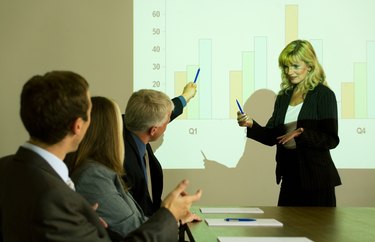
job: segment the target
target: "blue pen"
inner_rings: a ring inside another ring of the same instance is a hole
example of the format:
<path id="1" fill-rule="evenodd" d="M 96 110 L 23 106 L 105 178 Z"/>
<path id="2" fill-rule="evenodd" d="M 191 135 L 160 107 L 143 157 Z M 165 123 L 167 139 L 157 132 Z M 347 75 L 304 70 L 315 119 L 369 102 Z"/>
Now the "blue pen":
<path id="1" fill-rule="evenodd" d="M 255 221 L 256 221 L 256 219 L 250 218 L 226 218 L 223 220 L 230 222 L 230 221 L 239 222 Z"/>
<path id="2" fill-rule="evenodd" d="M 196 83 L 200 70 L 200 68 L 198 68 L 194 81 L 194 83 Z"/>
<path id="3" fill-rule="evenodd" d="M 241 113 L 241 114 L 245 114 L 244 113 L 238 100 L 236 98 L 237 105 Z"/>

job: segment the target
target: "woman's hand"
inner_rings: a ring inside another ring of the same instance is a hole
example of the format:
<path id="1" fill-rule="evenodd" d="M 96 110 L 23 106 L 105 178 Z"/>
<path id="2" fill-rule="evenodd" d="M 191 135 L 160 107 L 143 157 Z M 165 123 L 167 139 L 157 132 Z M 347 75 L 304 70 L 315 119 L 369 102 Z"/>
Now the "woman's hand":
<path id="1" fill-rule="evenodd" d="M 290 140 L 295 138 L 296 137 L 300 136 L 300 134 L 304 132 L 304 129 L 303 128 L 299 128 L 297 129 L 292 131 L 284 135 L 278 137 L 276 138 L 280 141 L 277 143 L 282 144 L 284 144 L 288 142 Z"/>
<path id="2" fill-rule="evenodd" d="M 249 127 L 251 128 L 253 124 L 253 120 L 248 117 L 246 113 L 244 113 L 242 114 L 239 110 L 237 113 L 237 119 L 239 126 L 244 127 Z"/>

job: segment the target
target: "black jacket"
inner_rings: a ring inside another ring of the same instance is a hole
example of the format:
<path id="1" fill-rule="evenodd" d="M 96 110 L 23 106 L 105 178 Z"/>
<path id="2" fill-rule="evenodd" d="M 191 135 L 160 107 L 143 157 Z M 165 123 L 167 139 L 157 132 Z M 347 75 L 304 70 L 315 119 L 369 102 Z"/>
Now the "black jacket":
<path id="1" fill-rule="evenodd" d="M 297 128 L 301 127 L 305 130 L 299 137 L 295 138 L 296 145 L 296 149 L 293 153 L 298 161 L 298 169 L 302 187 L 308 189 L 329 188 L 342 184 L 337 170 L 330 155 L 330 149 L 334 149 L 339 143 L 338 131 L 337 104 L 335 95 L 332 90 L 325 86 L 320 84 L 313 90 L 308 92 L 305 99 L 298 117 L 297 124 Z M 284 121 L 287 109 L 292 95 L 292 90 L 286 94 L 278 95 L 276 99 L 273 113 L 266 126 L 262 127 L 254 121 L 253 127 L 247 129 L 247 137 L 251 138 L 269 146 L 277 145 L 276 159 L 277 163 L 276 170 L 276 179 L 278 184 L 285 172 L 284 165 L 291 153 L 281 145 L 277 143 L 276 137 L 285 134 Z"/>
<path id="2" fill-rule="evenodd" d="M 147 184 L 142 166 L 138 149 L 136 144 L 129 130 L 124 125 L 123 134 L 125 146 L 125 157 L 124 166 L 126 173 L 124 180 L 130 188 L 130 192 L 142 209 L 146 216 L 150 216 L 156 212 L 161 206 L 161 198 L 163 190 L 163 173 L 161 165 L 153 152 L 151 145 L 147 143 L 146 148 L 148 153 L 152 185 L 153 201 L 152 201 L 148 192 Z M 180 115 L 183 111 L 183 106 L 179 98 L 177 97 L 172 100 L 174 104 L 174 109 L 171 115 L 171 121 Z M 122 117 L 125 118 L 126 114 Z"/>

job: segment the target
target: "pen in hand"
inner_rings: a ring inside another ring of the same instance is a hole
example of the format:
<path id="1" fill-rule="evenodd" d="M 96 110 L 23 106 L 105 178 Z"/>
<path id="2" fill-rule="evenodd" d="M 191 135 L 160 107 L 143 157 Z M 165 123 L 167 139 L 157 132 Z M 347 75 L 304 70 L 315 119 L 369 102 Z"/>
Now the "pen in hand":
<path id="1" fill-rule="evenodd" d="M 242 115 L 243 114 L 244 114 L 243 110 L 238 100 L 236 98 L 236 102 L 239 109 Z"/>
<path id="2" fill-rule="evenodd" d="M 239 222 L 254 221 L 256 221 L 256 219 L 250 218 L 226 218 L 223 220 L 230 222 L 230 221 Z"/>
<path id="3" fill-rule="evenodd" d="M 198 78 L 198 76 L 200 72 L 200 68 L 198 68 L 194 81 L 195 84 Z"/>

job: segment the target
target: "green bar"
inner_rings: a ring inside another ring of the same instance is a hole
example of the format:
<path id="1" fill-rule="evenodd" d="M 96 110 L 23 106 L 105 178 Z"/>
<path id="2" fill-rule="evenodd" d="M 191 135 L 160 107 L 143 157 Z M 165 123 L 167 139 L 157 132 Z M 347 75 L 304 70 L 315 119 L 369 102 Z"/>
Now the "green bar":
<path id="1" fill-rule="evenodd" d="M 360 119 L 367 118 L 367 82 L 366 84 L 367 76 L 367 68 L 366 63 L 354 63 L 354 82 L 355 88 L 354 86 L 355 98 L 355 117 Z"/>
<path id="2" fill-rule="evenodd" d="M 199 95 L 196 95 L 195 97 L 191 99 L 187 105 L 188 117 L 188 119 L 195 119 L 195 120 L 200 118 L 199 115 Z M 186 67 L 187 77 L 187 82 L 193 82 L 195 78 L 198 67 L 199 69 L 198 65 L 190 65 Z"/>
<path id="3" fill-rule="evenodd" d="M 254 51 L 249 51 L 247 52 L 243 52 L 242 55 L 242 68 L 243 72 L 242 76 L 243 80 L 242 97 L 245 103 L 247 100 L 255 90 L 254 73 Z"/>

